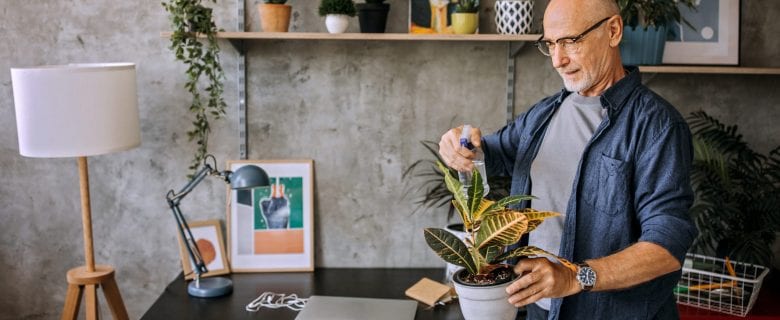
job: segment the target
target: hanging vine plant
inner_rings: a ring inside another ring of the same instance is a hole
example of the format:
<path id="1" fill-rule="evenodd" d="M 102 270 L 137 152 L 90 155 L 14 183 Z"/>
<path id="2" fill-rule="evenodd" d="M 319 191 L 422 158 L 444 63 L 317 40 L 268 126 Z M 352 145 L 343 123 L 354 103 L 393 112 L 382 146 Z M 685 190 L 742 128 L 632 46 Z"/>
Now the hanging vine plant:
<path id="1" fill-rule="evenodd" d="M 195 141 L 198 146 L 190 167 L 191 170 L 196 170 L 208 152 L 208 138 L 210 131 L 210 119 L 220 119 L 225 113 L 226 105 L 222 96 L 224 75 L 219 58 L 220 49 L 217 40 L 216 34 L 218 30 L 213 20 L 212 9 L 202 5 L 201 0 L 170 0 L 162 3 L 169 16 L 173 30 L 170 49 L 175 53 L 176 60 L 181 61 L 187 66 L 187 81 L 184 86 L 192 96 L 192 100 L 188 110 L 194 114 L 193 127 L 187 134 L 190 141 Z M 217 0 L 208 0 L 215 4 Z"/>

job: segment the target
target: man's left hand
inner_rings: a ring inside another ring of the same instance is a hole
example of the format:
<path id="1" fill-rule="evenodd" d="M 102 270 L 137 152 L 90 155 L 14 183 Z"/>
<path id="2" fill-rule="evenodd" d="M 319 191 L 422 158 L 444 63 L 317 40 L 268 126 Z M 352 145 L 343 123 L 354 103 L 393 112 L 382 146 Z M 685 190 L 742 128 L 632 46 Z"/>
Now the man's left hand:
<path id="1" fill-rule="evenodd" d="M 552 262 L 545 258 L 530 258 L 528 259 L 521 259 L 518 264 L 514 267 L 514 272 L 521 276 L 510 285 L 506 290 L 510 295 L 508 302 L 514 306 L 519 307 L 531 304 L 543 298 L 556 298 L 563 297 L 575 294 L 581 291 L 580 285 L 577 281 L 575 272 L 568 268 L 560 264 Z"/>

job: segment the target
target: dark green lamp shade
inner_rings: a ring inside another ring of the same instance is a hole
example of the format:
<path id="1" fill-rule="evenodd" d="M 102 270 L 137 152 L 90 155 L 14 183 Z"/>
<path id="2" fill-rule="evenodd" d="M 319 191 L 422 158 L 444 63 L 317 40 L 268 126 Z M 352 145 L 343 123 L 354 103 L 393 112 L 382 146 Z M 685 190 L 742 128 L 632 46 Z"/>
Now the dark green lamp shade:
<path id="1" fill-rule="evenodd" d="M 265 187 L 270 186 L 270 180 L 266 172 L 258 166 L 252 165 L 245 165 L 240 168 L 231 174 L 230 174 L 228 178 L 231 188 L 235 190 L 249 189 L 257 187 Z"/>

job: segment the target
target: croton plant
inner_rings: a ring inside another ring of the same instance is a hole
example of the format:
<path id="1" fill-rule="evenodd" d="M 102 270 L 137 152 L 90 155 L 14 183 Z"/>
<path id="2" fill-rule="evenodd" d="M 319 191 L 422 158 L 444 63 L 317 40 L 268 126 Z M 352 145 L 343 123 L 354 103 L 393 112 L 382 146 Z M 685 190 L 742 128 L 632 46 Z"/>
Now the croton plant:
<path id="1" fill-rule="evenodd" d="M 469 187 L 464 190 L 463 185 L 450 172 L 444 164 L 437 161 L 437 165 L 443 174 L 448 189 L 453 195 L 453 204 L 462 219 L 466 236 L 463 241 L 448 231 L 438 228 L 425 228 L 424 235 L 427 243 L 441 258 L 447 262 L 463 267 L 477 279 L 485 277 L 492 271 L 502 266 L 501 262 L 510 258 L 536 256 L 551 256 L 570 269 L 576 270 L 576 266 L 565 259 L 533 246 L 527 246 L 506 250 L 508 246 L 517 243 L 523 235 L 532 231 L 547 218 L 559 216 L 559 212 L 539 211 L 530 208 L 524 209 L 510 209 L 509 206 L 535 198 L 529 195 L 511 195 L 496 201 L 484 199 L 482 178 L 478 170 L 474 169 L 472 173 L 473 178 Z"/>

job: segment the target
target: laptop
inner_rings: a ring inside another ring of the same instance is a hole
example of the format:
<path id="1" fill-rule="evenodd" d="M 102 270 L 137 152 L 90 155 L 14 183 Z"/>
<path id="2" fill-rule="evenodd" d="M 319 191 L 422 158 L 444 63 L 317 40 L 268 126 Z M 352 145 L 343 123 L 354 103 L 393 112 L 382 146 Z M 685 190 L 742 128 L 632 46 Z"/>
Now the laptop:
<path id="1" fill-rule="evenodd" d="M 295 320 L 364 320 L 368 319 L 375 320 L 413 320 L 415 316 L 417 307 L 417 302 L 413 300 L 364 298 L 346 297 L 318 296 L 313 294 L 308 300 L 304 308 L 300 311 Z"/>

